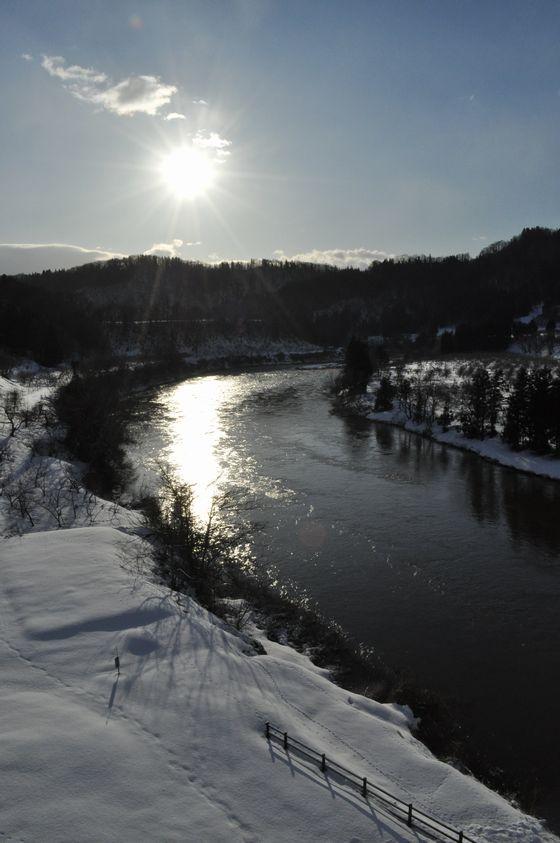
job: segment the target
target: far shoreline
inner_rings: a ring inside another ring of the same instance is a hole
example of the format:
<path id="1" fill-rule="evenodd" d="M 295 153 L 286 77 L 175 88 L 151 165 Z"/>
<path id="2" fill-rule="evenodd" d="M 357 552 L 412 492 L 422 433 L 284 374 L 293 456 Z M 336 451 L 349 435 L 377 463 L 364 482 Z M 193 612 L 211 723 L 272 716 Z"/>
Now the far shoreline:
<path id="1" fill-rule="evenodd" d="M 375 423 L 383 424 L 395 427 L 418 436 L 455 449 L 465 451 L 481 458 L 488 462 L 524 475 L 536 477 L 547 480 L 560 481 L 560 458 L 549 456 L 540 456 L 527 450 L 514 452 L 497 437 L 493 437 L 482 440 L 478 439 L 469 439 L 457 431 L 451 429 L 445 432 L 437 424 L 432 432 L 422 423 L 418 424 L 403 418 L 401 411 L 363 412 L 346 408 L 350 415 Z M 531 463 L 530 467 L 520 464 L 523 460 Z"/>

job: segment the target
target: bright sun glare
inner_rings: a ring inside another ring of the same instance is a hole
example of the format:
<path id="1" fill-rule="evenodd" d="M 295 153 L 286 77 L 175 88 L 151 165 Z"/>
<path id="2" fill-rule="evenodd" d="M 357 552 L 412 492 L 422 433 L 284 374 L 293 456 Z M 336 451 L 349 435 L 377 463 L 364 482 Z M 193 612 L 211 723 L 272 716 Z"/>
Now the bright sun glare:
<path id="1" fill-rule="evenodd" d="M 162 161 L 161 166 L 162 176 L 167 186 L 178 199 L 192 199 L 205 195 L 213 183 L 216 175 L 216 170 L 213 163 L 204 151 L 190 146 L 181 146 L 168 153 Z"/>

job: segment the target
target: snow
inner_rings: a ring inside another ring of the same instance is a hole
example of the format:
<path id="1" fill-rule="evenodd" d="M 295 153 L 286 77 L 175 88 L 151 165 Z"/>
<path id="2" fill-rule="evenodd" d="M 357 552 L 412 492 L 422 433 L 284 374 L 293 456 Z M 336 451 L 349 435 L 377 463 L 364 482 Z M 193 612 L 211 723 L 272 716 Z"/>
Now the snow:
<path id="1" fill-rule="evenodd" d="M 264 360 L 275 361 L 293 356 L 324 354 L 325 348 L 300 339 L 260 337 L 249 337 L 242 334 L 238 336 L 210 335 L 196 344 L 179 344 L 177 351 L 186 363 L 194 365 L 207 362 L 246 358 L 258 361 Z M 127 344 L 120 341 L 114 343 L 114 351 L 130 360 L 141 359 L 144 353 L 151 354 L 154 350 L 148 341 L 146 349 L 136 340 Z M 152 338 L 152 344 L 157 350 L 157 338 Z"/>
<path id="2" fill-rule="evenodd" d="M 557 480 L 560 480 L 560 459 L 551 455 L 538 455 L 528 450 L 514 451 L 500 439 L 499 435 L 482 440 L 468 438 L 452 425 L 446 432 L 437 422 L 429 426 L 425 422 L 417 423 L 408 418 L 395 400 L 392 410 L 377 412 L 373 410 L 378 383 L 376 380 L 369 386 L 367 394 L 353 403 L 353 409 L 359 414 L 373 421 L 387 423 L 421 435 L 428 436 L 438 442 L 475 453 L 488 460 L 519 471 Z M 464 378 L 476 368 L 477 360 L 457 359 L 444 362 L 424 361 L 407 365 L 407 373 L 413 377 L 434 378 L 436 382 L 452 390 L 452 394 L 457 394 L 461 389 Z M 506 377 L 512 383 L 516 367 L 507 362 Z M 490 371 L 500 367 L 500 360 L 484 363 Z"/>
<path id="3" fill-rule="evenodd" d="M 323 352 L 323 348 L 303 340 L 293 340 L 287 339 L 275 340 L 268 338 L 252 338 L 244 336 L 235 337 L 215 336 L 190 348 L 185 348 L 186 358 L 189 362 L 196 362 L 218 358 L 237 357 L 262 357 L 273 360 L 281 354 L 287 358 L 292 355 L 315 354 Z"/>
<path id="4" fill-rule="evenodd" d="M 253 622 L 240 634 L 196 603 L 147 580 L 137 562 L 146 556 L 146 546 L 127 513 L 118 509 L 111 523 L 86 524 L 79 518 L 67 529 L 38 529 L 5 539 L 1 544 L 0 631 L 0 781 L 0 837 L 7 840 L 46 841 L 342 841 L 381 843 L 428 840 L 423 834 L 398 822 L 385 809 L 264 738 L 264 723 L 267 719 L 374 783 L 482 841 L 532 843 L 556 839 L 531 819 L 476 781 L 437 759 L 411 735 L 412 713 L 405 707 L 384 705 L 339 688 L 305 656 L 284 645 L 267 640 Z M 21 441 L 16 460 L 30 459 L 26 442 Z M 258 654 L 250 639 L 260 640 L 267 655 Z M 113 659 L 119 651 L 121 676 L 115 674 Z"/>
<path id="5" fill-rule="evenodd" d="M 543 303 L 540 303 L 532 308 L 530 312 L 526 316 L 518 317 L 515 321 L 522 324 L 528 324 L 542 315 L 543 307 Z"/>
<path id="6" fill-rule="evenodd" d="M 528 450 L 520 451 L 512 451 L 510 447 L 496 436 L 482 440 L 476 439 L 469 439 L 456 430 L 449 429 L 445 433 L 439 424 L 433 424 L 429 432 L 425 423 L 416 423 L 408 419 L 398 408 L 393 410 L 380 412 L 365 412 L 366 417 L 373 421 L 388 423 L 422 435 L 426 435 L 438 442 L 475 453 L 484 458 L 510 468 L 548 478 L 560 480 L 560 460 L 556 458 L 537 455 Z"/>

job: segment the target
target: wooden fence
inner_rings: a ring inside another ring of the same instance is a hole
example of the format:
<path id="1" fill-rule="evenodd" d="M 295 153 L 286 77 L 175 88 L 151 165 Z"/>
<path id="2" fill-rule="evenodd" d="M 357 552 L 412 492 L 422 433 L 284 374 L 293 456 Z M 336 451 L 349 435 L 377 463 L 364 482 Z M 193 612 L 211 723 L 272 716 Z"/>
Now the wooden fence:
<path id="1" fill-rule="evenodd" d="M 477 843 L 474 839 L 466 835 L 462 830 L 458 830 L 414 807 L 413 803 L 406 803 L 398 797 L 386 791 L 367 779 L 349 770 L 332 759 L 294 738 L 270 722 L 265 722 L 265 735 L 268 741 L 278 743 L 287 751 L 292 750 L 295 754 L 315 762 L 322 773 L 326 774 L 331 771 L 348 784 L 358 790 L 364 798 L 373 797 L 387 807 L 395 817 L 410 827 L 416 827 L 437 835 L 446 840 L 450 840 L 456 843 Z"/>

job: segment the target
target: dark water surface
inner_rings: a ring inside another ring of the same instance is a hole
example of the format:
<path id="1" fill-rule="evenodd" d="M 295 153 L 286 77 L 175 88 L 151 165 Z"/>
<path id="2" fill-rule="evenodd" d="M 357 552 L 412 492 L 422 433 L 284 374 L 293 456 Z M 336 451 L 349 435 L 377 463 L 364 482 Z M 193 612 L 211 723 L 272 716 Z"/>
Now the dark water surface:
<path id="1" fill-rule="evenodd" d="M 365 644 L 373 645 L 390 666 L 413 673 L 419 683 L 459 701 L 467 732 L 508 770 L 522 770 L 526 781 L 538 780 L 537 812 L 560 827 L 559 728 L 560 656 L 560 483 L 525 476 L 389 426 L 352 421 L 334 415 L 323 389 L 327 376 L 323 370 L 292 370 L 197 378 L 160 392 L 164 413 L 159 424 L 145 433 L 142 453 L 165 451 L 189 481 L 200 482 L 198 505 L 202 514 L 213 491 L 205 486 L 209 477 L 218 478 L 218 484 L 241 483 L 255 492 L 265 530 L 256 539 L 256 553 L 277 564 L 282 574 L 303 586 L 326 613 Z"/>

